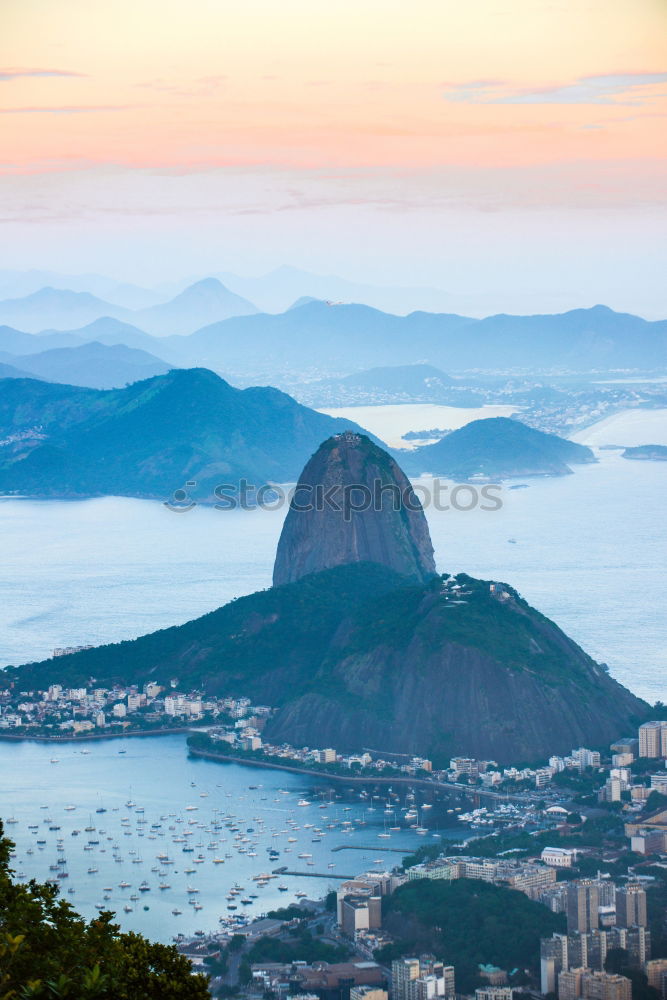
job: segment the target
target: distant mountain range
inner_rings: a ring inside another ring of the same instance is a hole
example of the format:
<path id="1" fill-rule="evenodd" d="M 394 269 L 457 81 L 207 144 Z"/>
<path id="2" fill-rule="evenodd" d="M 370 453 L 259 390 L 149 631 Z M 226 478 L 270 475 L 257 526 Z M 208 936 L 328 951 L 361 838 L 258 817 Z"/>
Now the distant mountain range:
<path id="1" fill-rule="evenodd" d="M 0 269 L 0 300 L 26 297 L 47 287 L 78 292 L 86 292 L 119 306 L 130 309 L 140 309 L 166 301 L 187 286 L 188 282 L 170 291 L 147 288 L 94 273 L 86 273 L 76 275 L 41 269 L 20 270 Z"/>
<path id="2" fill-rule="evenodd" d="M 50 497 L 110 495 L 168 498 L 187 481 L 197 480 L 189 492 L 195 500 L 211 500 L 216 486 L 225 483 L 235 484 L 243 477 L 258 487 L 269 481 L 294 481 L 303 465 L 323 438 L 357 425 L 310 410 L 274 388 L 235 389 L 209 370 L 174 370 L 118 390 L 100 391 L 33 380 L 7 379 L 0 386 L 0 493 Z"/>
<path id="3" fill-rule="evenodd" d="M 169 301 L 134 310 L 121 307 L 89 293 L 46 287 L 21 298 L 0 300 L 0 323 L 31 332 L 38 332 L 46 329 L 65 330 L 88 324 L 103 317 L 119 319 L 155 336 L 186 335 L 207 324 L 233 316 L 246 315 L 258 312 L 256 306 L 231 292 L 215 278 L 208 278 L 193 284 Z"/>
<path id="4" fill-rule="evenodd" d="M 71 347 L 94 342 L 110 345 L 123 345 L 147 351 L 149 353 L 159 350 L 164 343 L 161 339 L 153 337 L 132 325 L 111 317 L 103 317 L 81 327 L 62 331 L 48 329 L 38 334 L 24 332 L 9 326 L 0 326 L 0 352 L 22 355 L 35 354 L 42 351 L 62 347 Z"/>
<path id="5" fill-rule="evenodd" d="M 519 476 L 564 475 L 571 473 L 570 464 L 588 464 L 596 461 L 591 449 L 553 434 L 548 434 L 528 426 L 520 421 L 503 417 L 476 420 L 449 434 L 436 443 L 400 453 L 400 462 L 407 471 L 414 476 L 427 473 L 452 479 L 467 480 L 474 476 L 481 476 L 501 479 Z"/>
<path id="6" fill-rule="evenodd" d="M 333 305 L 310 299 L 277 315 L 257 312 L 250 302 L 238 299 L 213 278 L 193 285 L 167 303 L 133 311 L 118 308 L 87 293 L 44 289 L 25 298 L 0 302 L 0 350 L 21 354 L 93 340 L 141 348 L 177 367 L 202 366 L 248 378 L 273 381 L 282 373 L 311 371 L 346 375 L 364 370 L 421 364 L 449 372 L 508 372 L 540 370 L 586 372 L 621 369 L 660 370 L 667 369 L 667 320 L 648 321 L 601 306 L 553 315 L 519 316 L 497 315 L 481 320 L 453 314 L 416 312 L 406 316 L 392 315 L 364 305 Z M 25 344 L 25 331 L 41 330 L 39 343 L 33 348 Z M 44 343 L 46 334 L 59 339 Z M 375 375 L 385 383 L 389 374 Z"/>
<path id="7" fill-rule="evenodd" d="M 282 312 L 300 298 L 364 303 L 389 312 L 404 314 L 417 309 L 439 312 L 456 310 L 482 312 L 504 307 L 504 303 L 495 295 L 453 293 L 426 286 L 378 285 L 353 281 L 334 275 L 322 275 L 291 266 L 281 266 L 260 276 L 246 277 L 227 271 L 164 282 L 152 289 L 94 274 L 69 275 L 49 270 L 0 270 L 0 299 L 24 297 L 45 287 L 90 293 L 111 303 L 130 309 L 139 309 L 165 302 L 203 278 L 216 277 L 232 292 L 255 303 L 263 312 Z"/>
<path id="8" fill-rule="evenodd" d="M 34 377 L 52 382 L 103 389 L 118 388 L 130 383 L 168 372 L 171 366 L 154 356 L 142 350 L 128 347 L 122 344 L 110 346 L 95 341 L 70 347 L 59 347 L 36 353 L 17 356 L 0 352 L 0 361 L 15 367 L 13 375 L 9 370 L 2 377 Z"/>
<path id="9" fill-rule="evenodd" d="M 231 318 L 196 331 L 190 338 L 167 338 L 173 361 L 196 357 L 200 364 L 242 372 L 262 363 L 264 371 L 309 367 L 342 371 L 389 365 L 425 363 L 450 371 L 555 369 L 588 370 L 618 368 L 667 368 L 667 320 L 649 322 L 634 316 L 616 313 L 603 306 L 551 316 L 493 316 L 480 321 L 457 315 L 416 313 L 402 318 L 359 305 L 332 306 L 319 302 L 310 302 L 276 316 L 264 314 Z"/>

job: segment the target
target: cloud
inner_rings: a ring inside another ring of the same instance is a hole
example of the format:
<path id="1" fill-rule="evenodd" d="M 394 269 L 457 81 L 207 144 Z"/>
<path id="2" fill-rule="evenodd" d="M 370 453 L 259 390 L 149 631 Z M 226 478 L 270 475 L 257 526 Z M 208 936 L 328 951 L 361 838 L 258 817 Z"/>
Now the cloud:
<path id="1" fill-rule="evenodd" d="M 631 106 L 641 106 L 656 97 L 666 96 L 665 92 L 657 95 L 651 88 L 667 83 L 667 72 L 651 73 L 619 73 L 581 77 L 573 82 L 546 87 L 516 90 L 508 81 L 492 80 L 480 80 L 447 85 L 443 95 L 447 101 L 477 104 L 555 104 Z"/>
<path id="2" fill-rule="evenodd" d="M 99 106 L 73 106 L 51 107 L 30 107 L 0 108 L 0 114 L 75 114 L 105 112 L 115 112 L 127 110 L 132 110 L 137 106 L 129 105 L 101 105 Z"/>
<path id="3" fill-rule="evenodd" d="M 41 68 L 9 68 L 5 69 L 0 69 L 0 81 L 8 81 L 23 77 L 54 77 L 77 78 L 85 78 L 87 74 L 71 71 L 55 69 Z"/>

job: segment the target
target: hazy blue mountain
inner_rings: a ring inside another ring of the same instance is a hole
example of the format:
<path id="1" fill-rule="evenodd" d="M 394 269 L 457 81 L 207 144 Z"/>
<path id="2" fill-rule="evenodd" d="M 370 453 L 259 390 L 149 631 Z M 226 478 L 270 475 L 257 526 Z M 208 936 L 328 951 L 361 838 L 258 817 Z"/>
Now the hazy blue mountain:
<path id="1" fill-rule="evenodd" d="M 255 370 L 263 364 L 263 371 L 310 367 L 340 371 L 378 366 L 426 363 L 451 371 L 529 369 L 609 370 L 615 368 L 667 369 L 667 320 L 650 322 L 628 314 L 618 314 L 603 305 L 552 316 L 493 316 L 481 321 L 456 315 L 416 312 L 402 318 L 361 305 L 329 305 L 316 300 L 277 315 L 263 314 L 234 318 L 199 329 L 190 338 L 169 338 L 171 355 L 185 361 L 242 372 Z"/>
<path id="2" fill-rule="evenodd" d="M 370 389 L 380 388 L 390 391 L 417 393 L 427 392 L 433 389 L 438 390 L 444 387 L 450 387 L 456 384 L 455 380 L 440 370 L 430 365 L 421 364 L 404 366 L 392 366 L 378 367 L 349 375 L 340 380 L 342 384 L 349 386 Z"/>
<path id="3" fill-rule="evenodd" d="M 78 292 L 50 287 L 46 287 L 22 298 L 0 300 L 0 322 L 29 332 L 73 330 L 105 317 L 123 321 L 155 335 L 186 335 L 207 324 L 234 316 L 252 314 L 257 310 L 251 303 L 229 291 L 216 279 L 210 278 L 190 286 L 167 302 L 136 310 L 124 308 L 86 292 Z"/>
<path id="4" fill-rule="evenodd" d="M 484 397 L 472 391 L 433 366 L 424 364 L 377 367 L 336 379 L 323 379 L 301 384 L 294 390 L 300 401 L 313 406 L 331 406 L 377 404 L 409 402 L 425 402 L 466 407 L 478 406 L 484 404 Z"/>
<path id="5" fill-rule="evenodd" d="M 621 368 L 660 370 L 667 369 L 667 320 L 651 322 L 601 306 L 554 315 L 518 316 L 497 315 L 480 320 L 458 315 L 417 312 L 401 317 L 362 305 L 334 305 L 311 299 L 277 315 L 253 312 L 252 304 L 238 300 L 213 278 L 187 288 L 169 302 L 145 310 L 125 311 L 86 294 L 47 289 L 21 300 L 0 302 L 0 322 L 25 330 L 52 328 L 74 338 L 51 346 L 69 346 L 78 341 L 123 342 L 158 355 L 177 365 L 206 367 L 269 380 L 277 373 L 308 368 L 326 372 L 352 372 L 359 369 L 425 364 L 449 371 L 568 370 L 580 372 Z M 46 345 L 20 346 L 0 325 L 0 349 L 22 354 L 45 349 Z M 178 335 L 200 324 L 203 316 L 227 314 L 231 310 L 248 312 L 201 326 L 190 335 Z M 45 308 L 58 322 L 36 322 Z M 145 331 L 160 335 L 159 347 Z"/>
<path id="6" fill-rule="evenodd" d="M 133 312 L 127 319 L 149 333 L 157 336 L 189 334 L 200 327 L 226 318 L 257 313 L 257 308 L 249 301 L 229 291 L 221 282 L 214 278 L 207 278 L 192 285 L 169 301 L 149 308 Z"/>
<path id="7" fill-rule="evenodd" d="M 154 305 L 171 297 L 157 291 L 97 274 L 89 273 L 75 275 L 46 270 L 31 269 L 26 271 L 0 269 L 0 299 L 25 297 L 45 287 L 49 287 L 77 292 L 87 292 L 121 307 L 132 309 L 139 309 Z"/>
<path id="8" fill-rule="evenodd" d="M 198 363 L 240 371 L 253 371 L 263 364 L 263 371 L 290 366 L 300 369 L 309 366 L 347 371 L 382 364 L 408 364 L 424 358 L 425 351 L 446 329 L 457 330 L 464 328 L 470 321 L 461 317 L 418 314 L 424 318 L 418 321 L 381 312 L 364 305 L 331 305 L 318 301 L 313 301 L 278 315 L 260 314 L 254 316 L 238 317 L 205 327 L 187 338 L 169 338 L 169 349 L 184 359 L 198 358 Z"/>
<path id="9" fill-rule="evenodd" d="M 47 350 L 56 347 L 75 346 L 82 342 L 74 333 L 66 332 L 56 332 L 40 334 L 33 334 L 18 330 L 8 326 L 0 326 L 0 351 L 16 355 L 38 353 L 43 350 Z"/>
<path id="10" fill-rule="evenodd" d="M 82 327 L 57 334 L 53 331 L 45 330 L 41 336 L 71 336 L 78 343 L 89 343 L 94 341 L 99 343 L 111 345 L 123 344 L 127 346 L 144 350 L 150 353 L 160 346 L 161 341 L 133 325 L 112 317 L 104 316 Z"/>
<path id="11" fill-rule="evenodd" d="M 21 371 L 19 375 L 6 377 L 19 377 L 32 376 L 64 384 L 102 389 L 117 388 L 136 381 L 165 373 L 172 367 L 160 359 L 142 350 L 128 347 L 123 344 L 107 345 L 95 341 L 71 347 L 56 348 L 38 353 L 19 356 L 6 355 Z"/>
<path id="12" fill-rule="evenodd" d="M 160 345 L 161 341 L 128 324 L 110 317 L 103 317 L 85 326 L 66 331 L 46 330 L 38 334 L 17 330 L 8 326 L 0 326 L 0 352 L 7 352 L 14 355 L 31 355 L 58 348 L 79 346 L 83 344 L 95 342 L 112 345 L 122 344 L 151 352 Z"/>
<path id="13" fill-rule="evenodd" d="M 284 265 L 258 277 L 244 277 L 228 272 L 221 273 L 217 275 L 229 288 L 254 302 L 266 312 L 282 312 L 297 300 L 304 298 L 352 303 L 362 303 L 391 313 L 405 314 L 417 309 L 438 312 L 448 312 L 460 309 L 466 311 L 474 304 L 483 309 L 485 304 L 483 296 L 461 295 L 426 286 L 420 287 L 403 286 L 394 284 L 383 286 L 353 281 L 334 275 L 321 275 L 291 266 Z"/>
<path id="14" fill-rule="evenodd" d="M 594 462 L 595 458 L 591 449 L 558 436 L 537 430 L 517 420 L 501 417 L 494 417 L 474 421 L 451 433 L 432 445 L 427 445 L 410 452 L 400 453 L 400 462 L 410 474 L 430 473 L 434 475 L 464 480 L 477 475 L 499 479 L 517 476 L 548 475 L 565 475 L 571 473 L 570 464 L 584 464 Z"/>
<path id="15" fill-rule="evenodd" d="M 10 355 L 6 355 L 3 353 L 0 357 L 0 380 L 5 379 L 14 379 L 35 378 L 33 374 L 26 371 L 22 371 L 5 360 L 8 357 L 14 357 Z"/>
<path id="16" fill-rule="evenodd" d="M 45 287 L 25 297 L 0 301 L 0 323 L 8 325 L 30 332 L 38 332 L 50 328 L 58 330 L 65 330 L 88 323 L 104 315 L 112 315 L 117 307 L 87 292 L 75 292 L 68 290 Z"/>
<path id="17" fill-rule="evenodd" d="M 211 371 L 194 369 L 173 371 L 120 389 L 103 391 L 27 380 L 4 380 L 0 386 L 0 438 L 39 426 L 47 439 L 21 445 L 18 451 L 3 449 L 0 464 L 0 492 L 57 497 L 120 495 L 167 498 L 187 480 L 196 480 L 195 500 L 210 499 L 217 484 L 237 482 L 242 476 L 259 487 L 269 480 L 276 482 L 294 481 L 305 463 L 323 439 L 357 425 L 312 411 L 274 388 L 235 389 Z"/>
<path id="18" fill-rule="evenodd" d="M 315 297 L 305 295 L 307 296 L 302 296 L 297 299 L 290 305 L 286 311 L 297 308 L 315 302 L 322 301 Z"/>

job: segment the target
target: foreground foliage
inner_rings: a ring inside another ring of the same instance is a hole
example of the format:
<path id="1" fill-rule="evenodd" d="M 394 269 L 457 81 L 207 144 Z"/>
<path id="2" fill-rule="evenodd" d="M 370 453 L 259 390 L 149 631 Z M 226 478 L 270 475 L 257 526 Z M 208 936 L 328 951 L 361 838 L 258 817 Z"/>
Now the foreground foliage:
<path id="1" fill-rule="evenodd" d="M 111 913 L 101 913 L 99 917 L 89 922 L 80 917 L 66 901 L 59 899 L 57 888 L 31 880 L 28 884 L 15 883 L 9 864 L 13 843 L 5 837 L 0 822 L 0 1000 L 46 1000 L 52 998 L 103 1000 L 208 1000 L 209 995 L 206 977 L 192 974 L 191 963 L 172 947 L 149 941 L 135 933 L 121 933 Z"/>

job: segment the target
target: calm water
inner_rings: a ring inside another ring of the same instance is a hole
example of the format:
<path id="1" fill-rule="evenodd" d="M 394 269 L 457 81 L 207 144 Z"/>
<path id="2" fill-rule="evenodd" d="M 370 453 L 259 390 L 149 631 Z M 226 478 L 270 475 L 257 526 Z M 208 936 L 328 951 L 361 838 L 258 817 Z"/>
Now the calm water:
<path id="1" fill-rule="evenodd" d="M 13 864 L 16 873 L 44 880 L 64 869 L 69 878 L 58 879 L 62 894 L 87 918 L 96 914 L 96 904 L 115 911 L 123 928 L 138 930 L 157 940 L 170 941 L 175 934 L 218 929 L 220 916 L 229 917 L 241 912 L 252 917 L 295 901 L 297 891 L 317 899 L 336 884 L 328 872 L 353 875 L 366 870 L 391 868 L 415 846 L 432 840 L 436 824 L 443 839 L 462 836 L 446 811 L 454 802 L 438 803 L 430 810 L 420 810 L 419 819 L 430 824 L 431 832 L 419 837 L 403 817 L 402 802 L 385 815 L 386 797 L 361 800 L 358 793 L 344 801 L 342 785 L 321 786 L 316 796 L 306 776 L 187 758 L 184 736 L 104 740 L 64 745 L 0 742 L 0 815 L 15 820 L 5 830 L 18 846 Z M 301 872 L 323 872 L 326 877 L 278 876 L 261 888 L 252 877 L 282 866 Z M 227 896 L 235 883 L 244 888 L 229 911 Z M 268 847 L 280 852 L 277 860 L 268 859 Z M 144 893 L 137 888 L 144 880 L 151 888 Z M 393 824 L 402 828 L 384 837 Z M 307 795 L 308 806 L 297 805 Z M 248 906 L 240 903 L 255 894 Z"/>

